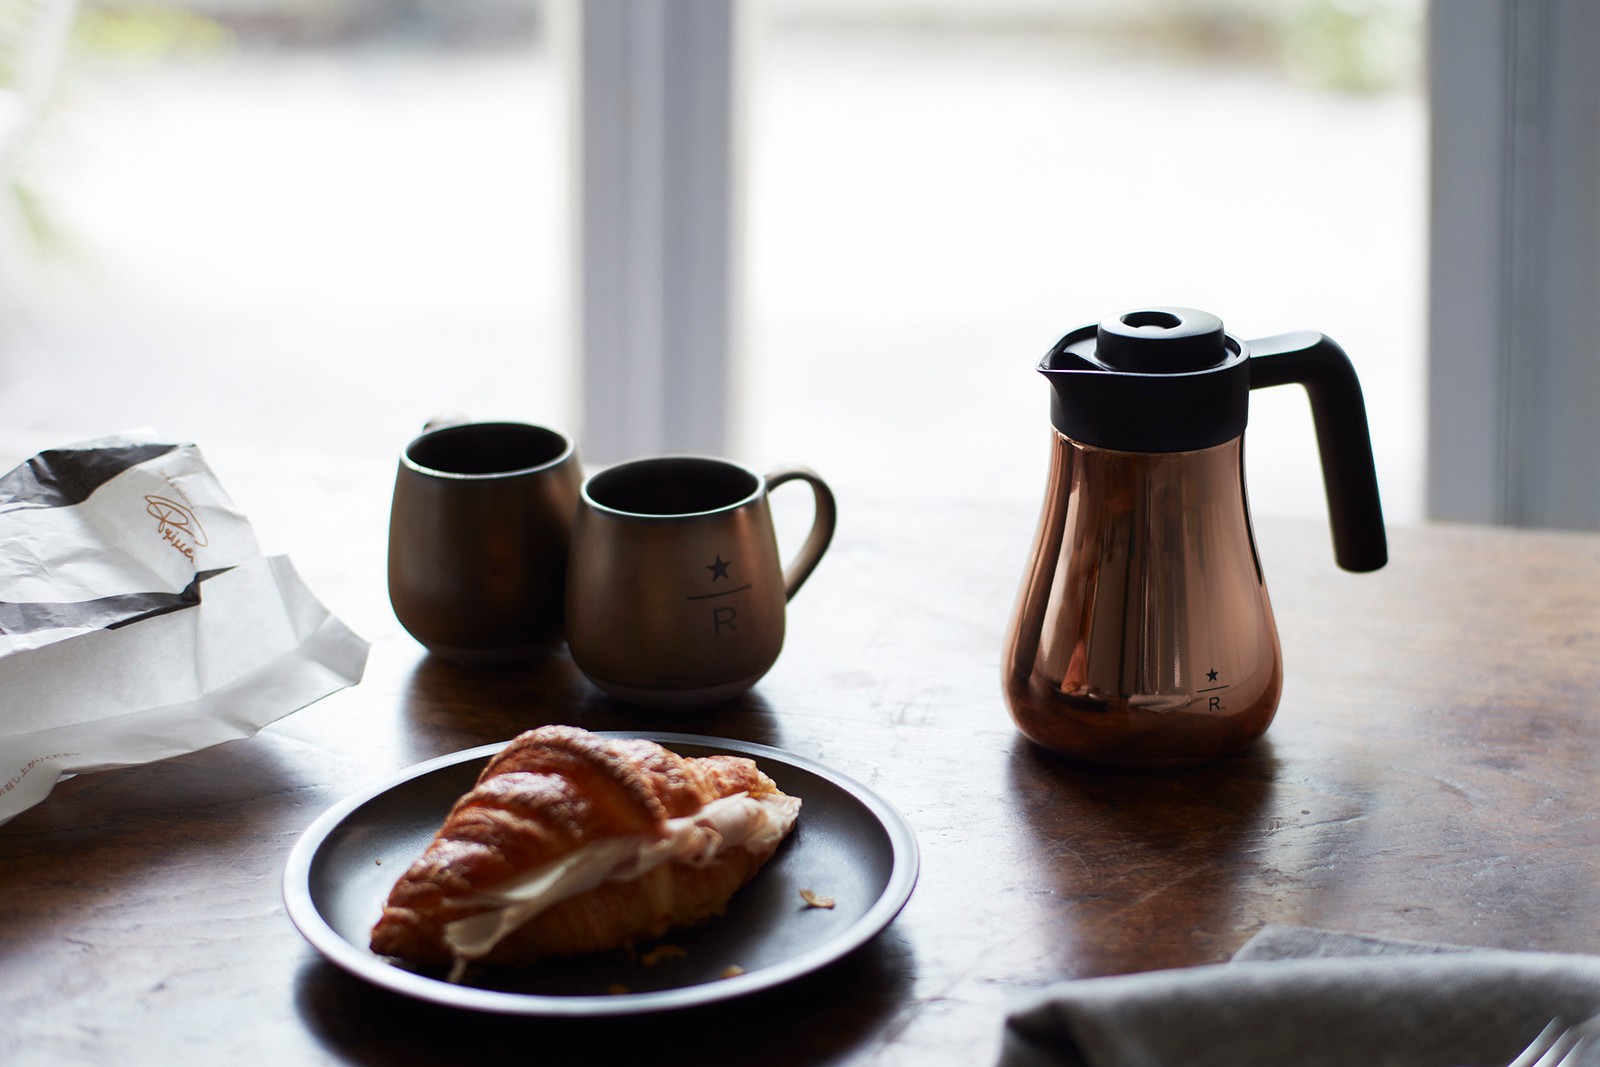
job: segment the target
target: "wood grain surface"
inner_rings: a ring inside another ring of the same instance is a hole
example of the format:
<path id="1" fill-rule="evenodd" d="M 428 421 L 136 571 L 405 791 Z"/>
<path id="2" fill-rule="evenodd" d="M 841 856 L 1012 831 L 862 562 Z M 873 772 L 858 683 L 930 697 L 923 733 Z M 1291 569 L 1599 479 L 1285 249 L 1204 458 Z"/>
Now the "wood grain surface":
<path id="1" fill-rule="evenodd" d="M 731 706 L 704 713 L 634 711 L 597 693 L 558 646 L 541 664 L 508 670 L 467 670 L 426 657 L 391 617 L 382 584 L 388 472 L 373 470 L 286 485 L 263 477 L 240 500 L 271 548 L 287 548 L 315 591 L 374 646 L 364 681 L 241 741 L 149 766 L 78 777 L 0 830 L 0 1063 L 490 1063 L 837 1063 L 974 1064 L 994 1061 L 1008 1004 L 1055 980 L 1221 962 L 1267 922 L 1499 947 L 1600 953 L 1600 537 L 1445 527 L 1394 530 L 1389 568 L 1359 577 L 1335 569 L 1326 530 L 1313 522 L 1261 522 L 1261 549 L 1286 657 L 1285 697 L 1269 734 L 1243 756 L 1186 771 L 1124 772 L 1078 766 L 1036 750 L 1012 728 L 999 691 L 1000 647 L 1035 522 L 1031 505 L 858 498 L 841 491 L 839 535 L 819 569 L 791 606 L 784 656 L 757 689 Z M 600 729 L 674 730 L 761 742 L 813 758 L 871 786 L 902 811 L 918 833 L 923 872 L 910 904 L 881 936 L 843 960 L 779 990 L 676 1014 L 605 1022 L 493 1017 L 434 1007 L 374 988 L 323 961 L 287 920 L 280 891 L 287 851 L 319 813 L 356 789 L 425 758 L 496 741 L 547 721 Z"/>

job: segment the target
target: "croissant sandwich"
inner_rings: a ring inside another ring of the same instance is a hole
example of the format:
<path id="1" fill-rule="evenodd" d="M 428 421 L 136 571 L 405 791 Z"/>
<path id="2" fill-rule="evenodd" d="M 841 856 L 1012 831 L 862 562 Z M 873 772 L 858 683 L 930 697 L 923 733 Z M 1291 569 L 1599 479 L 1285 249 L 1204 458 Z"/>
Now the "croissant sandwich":
<path id="1" fill-rule="evenodd" d="M 575 955 L 617 948 L 722 914 L 732 895 L 756 874 L 794 825 L 801 801 L 784 793 L 748 758 L 720 755 L 686 759 L 650 741 L 606 739 L 573 727 L 546 726 L 523 733 L 489 761 L 473 789 L 459 799 L 425 852 L 395 884 L 371 935 L 372 951 L 423 967 L 449 967 L 456 981 L 471 961 L 523 966 L 543 957 Z"/>

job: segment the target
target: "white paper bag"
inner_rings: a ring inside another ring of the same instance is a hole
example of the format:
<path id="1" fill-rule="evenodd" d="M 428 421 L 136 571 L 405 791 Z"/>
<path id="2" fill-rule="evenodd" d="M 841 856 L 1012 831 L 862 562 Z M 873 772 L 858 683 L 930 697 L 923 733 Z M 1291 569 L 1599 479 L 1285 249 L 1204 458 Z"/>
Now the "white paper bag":
<path id="1" fill-rule="evenodd" d="M 315 600 L 286 557 L 263 557 L 247 520 L 237 511 L 196 448 L 134 433 L 42 453 L 0 478 L 0 824 L 43 799 L 61 776 L 150 762 L 254 734 L 262 726 L 359 680 L 369 647 Z"/>

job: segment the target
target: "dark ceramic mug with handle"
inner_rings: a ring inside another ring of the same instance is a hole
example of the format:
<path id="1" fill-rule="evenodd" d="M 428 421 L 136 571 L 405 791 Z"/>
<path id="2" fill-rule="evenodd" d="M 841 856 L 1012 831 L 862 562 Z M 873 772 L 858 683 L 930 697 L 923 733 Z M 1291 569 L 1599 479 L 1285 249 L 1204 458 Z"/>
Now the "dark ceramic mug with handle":
<path id="1" fill-rule="evenodd" d="M 687 708 L 722 704 L 749 689 L 775 663 L 784 641 L 786 605 L 814 569 L 831 541 L 836 521 L 835 498 L 822 478 L 804 467 L 784 467 L 763 475 L 733 462 L 699 456 L 666 456 L 623 463 L 596 474 L 584 482 L 574 526 L 567 581 L 567 637 L 574 662 L 597 686 L 621 700 L 649 706 Z M 781 562 L 767 494 L 790 481 L 809 485 L 816 509 L 804 544 L 787 565 Z"/>

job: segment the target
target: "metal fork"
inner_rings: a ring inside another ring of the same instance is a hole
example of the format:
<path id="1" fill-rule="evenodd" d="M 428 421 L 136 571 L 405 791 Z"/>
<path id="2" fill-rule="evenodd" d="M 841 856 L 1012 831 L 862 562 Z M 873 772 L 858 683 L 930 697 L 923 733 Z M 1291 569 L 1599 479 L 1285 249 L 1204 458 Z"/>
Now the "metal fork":
<path id="1" fill-rule="evenodd" d="M 1578 1055 L 1600 1026 L 1600 1016 L 1576 1026 L 1568 1027 L 1559 1019 L 1553 1020 L 1540 1033 L 1523 1053 L 1518 1056 L 1508 1067 L 1565 1067 L 1576 1064 Z"/>

